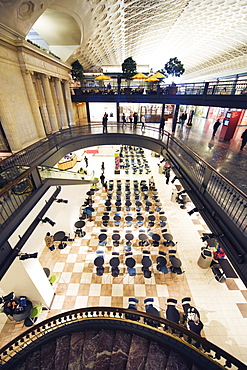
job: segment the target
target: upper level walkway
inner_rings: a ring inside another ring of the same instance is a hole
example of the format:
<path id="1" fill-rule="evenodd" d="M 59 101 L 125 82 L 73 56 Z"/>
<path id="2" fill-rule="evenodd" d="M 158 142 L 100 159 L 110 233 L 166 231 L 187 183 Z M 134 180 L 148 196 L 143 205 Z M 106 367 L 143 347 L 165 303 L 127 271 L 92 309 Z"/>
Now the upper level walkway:
<path id="1" fill-rule="evenodd" d="M 138 86 L 127 87 L 122 84 L 117 86 L 114 86 L 109 89 L 103 86 L 99 87 L 73 88 L 71 90 L 73 102 L 128 102 L 151 103 L 178 104 L 204 106 L 215 106 L 233 108 L 247 108 L 247 80 L 241 80 L 233 79 L 233 80 L 206 82 L 188 83 L 178 84 L 174 87 L 167 85 L 159 86 L 159 84 L 152 83 L 148 88 L 146 83 L 142 83 Z"/>

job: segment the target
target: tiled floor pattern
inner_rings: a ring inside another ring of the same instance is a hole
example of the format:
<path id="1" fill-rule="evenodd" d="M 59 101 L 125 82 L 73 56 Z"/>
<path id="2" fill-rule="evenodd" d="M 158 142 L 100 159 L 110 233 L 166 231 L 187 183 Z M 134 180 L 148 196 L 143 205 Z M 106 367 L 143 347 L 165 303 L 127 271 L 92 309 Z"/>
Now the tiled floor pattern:
<path id="1" fill-rule="evenodd" d="M 181 299 L 186 296 L 191 296 L 193 304 L 199 309 L 204 327 L 204 334 L 207 339 L 218 345 L 247 364 L 246 338 L 247 330 L 247 291 L 240 279 L 227 279 L 226 284 L 221 284 L 214 279 L 211 271 L 202 269 L 196 264 L 203 244 L 200 238 L 203 232 L 211 232 L 197 212 L 190 216 L 186 213 L 194 206 L 189 204 L 186 210 L 181 209 L 177 203 L 173 201 L 174 184 L 166 185 L 164 175 L 159 174 L 158 167 L 159 158 L 152 157 L 150 151 L 145 151 L 151 168 L 167 220 L 167 227 L 177 243 L 177 253 L 182 261 L 184 274 L 179 276 L 172 274 L 163 275 L 156 270 L 156 260 L 158 248 L 150 247 L 152 262 L 152 279 L 145 279 L 141 270 L 142 248 L 134 241 L 132 249 L 133 255 L 137 262 L 137 275 L 133 278 L 128 276 L 124 262 L 124 238 L 127 228 L 122 220 L 120 225 L 121 243 L 119 247 L 113 247 L 111 237 L 113 230 L 117 229 L 111 221 L 107 230 L 108 237 L 107 244 L 104 248 L 105 258 L 105 272 L 103 276 L 97 276 L 95 272 L 94 260 L 98 246 L 98 236 L 102 227 L 101 218 L 105 209 L 104 205 L 107 195 L 100 186 L 94 197 L 94 206 L 95 210 L 92 222 L 87 221 L 84 228 L 86 235 L 82 238 L 76 238 L 63 250 L 58 249 L 54 252 L 44 249 L 40 259 L 42 266 L 50 268 L 51 272 L 60 275 L 59 283 L 53 287 L 56 291 L 50 312 L 42 311 L 42 319 L 70 309 L 96 305 L 107 306 L 128 307 L 128 298 L 133 296 L 139 299 L 138 309 L 143 310 L 144 306 L 143 302 L 146 297 L 153 297 L 155 301 L 155 306 L 160 309 L 162 316 L 165 312 L 167 298 L 172 297 L 178 299 L 178 308 L 181 309 Z M 105 174 L 108 179 L 122 178 L 122 189 L 126 179 L 148 180 L 149 176 L 139 175 L 132 176 L 124 174 L 114 175 L 113 171 L 112 156 L 101 157 L 99 152 L 98 156 L 89 156 L 89 165 L 97 170 L 99 175 L 101 161 L 105 161 L 106 170 Z M 23 331 L 22 324 L 15 324 L 9 321 L 4 327 L 0 335 L 0 340 L 3 345 L 15 335 Z M 120 252 L 120 275 L 114 279 L 111 275 L 108 261 L 114 249 Z M 68 199 L 72 196 L 78 196 L 82 204 L 84 200 L 76 193 L 76 185 L 73 192 L 65 187 L 61 196 Z M 134 235 L 138 236 L 138 230 L 134 224 L 131 229 Z M 163 244 L 160 249 L 167 251 Z M 112 147 L 107 150 L 115 151 Z M 113 207 L 111 215 L 115 212 Z M 135 214 L 134 207 L 131 212 Z M 123 209 L 120 214 L 124 215 Z"/>

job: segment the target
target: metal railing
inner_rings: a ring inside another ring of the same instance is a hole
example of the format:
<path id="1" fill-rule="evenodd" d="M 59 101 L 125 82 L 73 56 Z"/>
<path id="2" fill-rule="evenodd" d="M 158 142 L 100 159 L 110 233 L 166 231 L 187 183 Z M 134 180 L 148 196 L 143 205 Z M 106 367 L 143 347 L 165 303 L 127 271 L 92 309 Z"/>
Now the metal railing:
<path id="1" fill-rule="evenodd" d="M 25 166 L 16 166 L 15 170 L 11 172 L 12 179 L 10 180 L 10 184 L 5 186 L 3 190 L 0 193 L 0 231 L 4 228 L 7 221 L 9 221 L 15 217 L 17 211 L 29 200 L 33 193 L 37 189 L 32 179 L 32 175 L 31 172 L 35 169 Z M 9 177 L 10 179 L 10 172 L 6 171 Z M 18 174 L 19 175 L 16 179 L 15 176 Z"/>
<path id="2" fill-rule="evenodd" d="M 246 195 L 204 161 L 181 142 L 166 131 L 162 139 L 159 135 L 158 129 L 151 126 L 146 126 L 145 137 L 145 141 L 150 138 L 159 140 L 161 148 L 170 149 L 178 156 L 179 154 L 179 159 L 187 169 L 188 175 L 198 185 L 204 185 L 203 191 L 213 198 L 217 204 L 240 230 L 247 236 L 247 199 Z M 85 126 L 81 126 L 60 131 L 51 135 L 44 140 L 33 145 L 1 162 L 0 169 L 3 178 L 7 172 L 8 180 L 10 183 L 16 180 L 17 176 L 27 168 L 26 166 L 31 166 L 46 154 L 50 156 L 66 145 L 71 140 L 78 140 L 81 136 L 102 134 L 102 126 L 98 124 Z M 116 124 L 111 124 L 108 129 L 111 133 L 120 134 L 124 134 L 128 133 L 126 128 L 123 129 Z M 8 190 L 0 192 L 0 201 L 2 202 L 9 193 L 9 186 Z M 143 137 L 141 130 L 140 137 Z M 133 131 L 128 131 L 132 135 Z M 139 133 L 138 129 L 135 133 Z"/>
<path id="3" fill-rule="evenodd" d="M 111 95 L 124 94 L 151 95 L 155 94 L 160 95 L 168 95 L 172 94 L 183 95 L 247 95 L 247 80 L 238 80 L 235 79 L 231 80 L 223 80 L 207 82 L 183 83 L 176 84 L 175 90 L 170 88 L 174 87 L 168 84 L 158 83 L 151 83 L 141 82 L 139 87 L 135 81 L 131 81 L 130 87 L 123 83 L 120 85 L 114 85 L 109 88 L 103 86 L 85 87 L 71 88 L 72 95 L 94 94 L 95 95 Z"/>
<path id="4" fill-rule="evenodd" d="M 234 366 L 238 369 L 243 369 L 247 367 L 244 364 L 233 356 L 207 340 L 188 330 L 184 326 L 176 324 L 166 319 L 152 315 L 139 311 L 121 308 L 111 307 L 88 307 L 65 312 L 45 320 L 32 327 L 14 339 L 6 345 L 0 350 L 0 362 L 3 368 L 8 365 L 15 356 L 21 355 L 21 351 L 25 348 L 25 357 L 28 352 L 28 347 L 38 339 L 43 338 L 45 339 L 45 335 L 54 331 L 59 328 L 65 327 L 68 332 L 70 331 L 69 325 L 75 323 L 82 323 L 89 320 L 108 320 L 110 327 L 114 328 L 114 321 L 121 321 L 123 329 L 126 324 L 130 330 L 131 325 L 138 326 L 144 333 L 145 327 L 155 331 L 159 336 L 159 341 L 162 335 L 164 343 L 171 338 L 187 347 L 188 351 L 194 350 L 198 352 L 211 363 L 220 368 L 226 367 L 230 368 Z M 41 345 L 39 340 L 39 346 Z"/>

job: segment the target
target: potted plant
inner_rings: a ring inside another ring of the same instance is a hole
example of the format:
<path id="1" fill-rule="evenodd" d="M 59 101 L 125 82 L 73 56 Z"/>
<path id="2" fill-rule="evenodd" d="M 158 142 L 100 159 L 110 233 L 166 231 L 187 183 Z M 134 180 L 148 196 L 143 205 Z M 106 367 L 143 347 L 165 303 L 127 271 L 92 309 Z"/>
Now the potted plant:
<path id="1" fill-rule="evenodd" d="M 72 67 L 71 74 L 74 81 L 80 82 L 80 85 L 83 86 L 84 78 L 83 70 L 83 66 L 80 64 L 78 60 L 77 60 L 71 64 Z"/>
<path id="2" fill-rule="evenodd" d="M 176 94 L 177 90 L 177 89 L 176 85 L 174 81 L 174 77 L 180 77 L 185 71 L 185 70 L 182 63 L 176 57 L 174 58 L 170 58 L 170 60 L 166 63 L 164 67 L 164 71 L 169 75 L 172 75 L 173 80 L 171 85 L 169 86 L 168 90 L 168 94 Z"/>
<path id="3" fill-rule="evenodd" d="M 131 77 L 132 77 L 137 73 L 136 70 L 136 62 L 131 58 L 133 57 L 128 57 L 127 60 L 126 58 L 122 64 L 123 78 L 125 78 L 128 87 L 124 89 L 125 94 L 129 94 L 131 90 L 130 87 L 130 83 Z"/>

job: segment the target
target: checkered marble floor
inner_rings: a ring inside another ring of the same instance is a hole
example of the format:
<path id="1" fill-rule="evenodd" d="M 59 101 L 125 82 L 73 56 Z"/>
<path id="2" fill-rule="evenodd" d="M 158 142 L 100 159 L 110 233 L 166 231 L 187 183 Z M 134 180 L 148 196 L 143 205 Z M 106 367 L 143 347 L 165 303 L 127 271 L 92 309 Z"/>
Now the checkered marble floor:
<path id="1" fill-rule="evenodd" d="M 161 239 L 159 248 L 153 246 L 146 248 L 139 247 L 138 238 L 139 231 L 134 220 L 132 227 L 125 227 L 124 218 L 127 213 L 123 206 L 120 212 L 122 219 L 119 227 L 115 227 L 112 220 L 115 212 L 115 206 L 110 212 L 110 221 L 107 230 L 107 243 L 104 248 L 105 270 L 103 276 L 97 276 L 95 272 L 94 260 L 97 256 L 96 251 L 103 248 L 98 246 L 98 236 L 103 228 L 102 223 L 102 216 L 105 211 L 104 205 L 107 195 L 101 185 L 93 197 L 94 203 L 93 223 L 87 220 L 84 229 L 86 235 L 82 238 L 76 237 L 74 241 L 68 242 L 66 248 L 62 250 L 57 249 L 52 252 L 44 248 L 39 260 L 43 267 L 48 267 L 52 273 L 60 276 L 58 282 L 54 286 L 55 294 L 50 310 L 41 312 L 41 320 L 67 310 L 89 306 L 105 306 L 128 307 L 128 297 L 135 297 L 139 299 L 138 310 L 144 310 L 144 298 L 153 297 L 155 306 L 160 310 L 161 316 L 165 316 L 167 298 L 175 298 L 179 301 L 177 306 L 181 311 L 181 299 L 186 296 L 190 296 L 193 304 L 199 309 L 204 327 L 203 335 L 209 340 L 215 343 L 247 364 L 246 338 L 247 328 L 247 290 L 240 279 L 228 279 L 223 285 L 215 280 L 210 269 L 201 269 L 197 263 L 203 243 L 201 239 L 202 233 L 210 232 L 206 224 L 197 212 L 190 217 L 187 212 L 195 206 L 187 203 L 187 209 L 182 209 L 173 199 L 172 194 L 176 191 L 173 184 L 166 185 L 164 175 L 158 173 L 158 164 L 160 159 L 152 156 L 150 151 L 144 150 L 152 171 L 150 175 L 126 175 L 122 170 L 120 175 L 113 175 L 114 161 L 113 156 L 93 155 L 88 155 L 89 165 L 96 169 L 96 175 L 100 175 L 100 162 L 105 161 L 105 175 L 107 179 L 114 179 L 114 190 L 118 179 L 122 180 L 122 190 L 125 186 L 125 180 L 130 179 L 132 188 L 134 179 L 140 181 L 153 175 L 160 200 L 167 219 L 167 231 L 172 234 L 177 245 L 177 256 L 182 260 L 182 269 L 186 272 L 180 276 L 171 273 L 164 275 L 156 270 L 156 258 L 160 249 L 168 253 L 168 248 L 164 246 Z M 131 230 L 134 236 L 132 247 L 133 256 L 136 260 L 137 276 L 129 277 L 125 263 L 124 241 L 127 230 Z M 2 345 L 12 338 L 13 332 L 16 336 L 23 330 L 22 325 L 7 322 L 0 335 Z M 152 262 L 152 275 L 151 279 L 144 278 L 141 268 L 142 249 L 150 250 Z M 120 273 L 118 277 L 112 277 L 109 262 L 113 251 L 119 252 L 120 264 Z M 71 187 L 63 187 L 61 197 L 68 199 L 77 196 L 82 205 L 84 199 L 75 185 L 72 192 Z M 117 228 L 121 236 L 119 247 L 113 247 L 111 236 Z M 103 147 L 105 151 L 114 153 L 115 147 Z M 157 222 L 151 231 L 159 233 L 160 229 Z M 129 212 L 136 216 L 136 208 L 132 206 Z M 146 222 L 141 229 L 147 230 Z M 75 215 L 75 222 L 79 216 L 79 204 L 78 215 Z M 145 214 L 142 208 L 141 213 Z M 115 204 L 115 194 L 113 198 Z"/>

